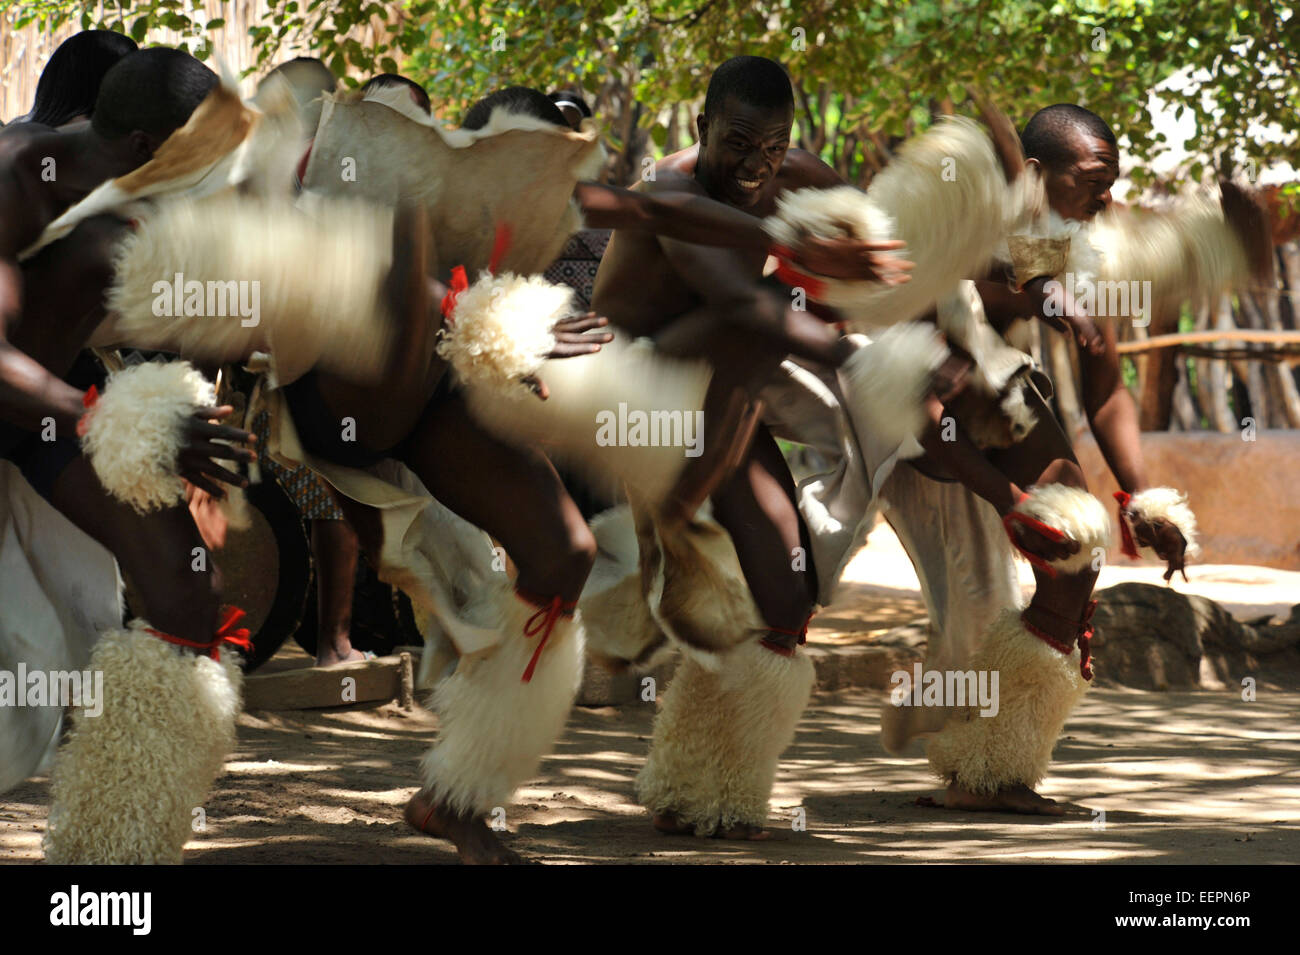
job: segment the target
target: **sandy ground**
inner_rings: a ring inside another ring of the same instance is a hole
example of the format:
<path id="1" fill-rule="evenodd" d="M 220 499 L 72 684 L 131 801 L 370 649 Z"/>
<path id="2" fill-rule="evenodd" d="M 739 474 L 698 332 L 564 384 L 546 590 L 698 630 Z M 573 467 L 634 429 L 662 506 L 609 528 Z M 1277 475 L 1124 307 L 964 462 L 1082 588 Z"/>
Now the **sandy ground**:
<path id="1" fill-rule="evenodd" d="M 882 695 L 868 690 L 816 695 L 782 764 L 772 802 L 771 842 L 735 843 L 658 835 L 633 799 L 633 782 L 648 746 L 654 704 L 574 711 L 554 755 L 505 811 L 506 841 L 529 857 L 546 862 L 716 863 L 950 861 L 1111 861 L 1135 863 L 1275 863 L 1300 861 L 1300 688 L 1262 686 L 1256 702 L 1244 703 L 1236 692 L 1163 693 L 1112 689 L 1093 690 L 1071 719 L 1043 793 L 1069 804 L 1071 814 L 1060 820 L 948 812 L 916 805 L 918 797 L 939 792 L 920 753 L 891 757 L 880 748 L 878 724 Z M 369 709 L 243 714 L 237 748 L 205 808 L 208 827 L 188 843 L 188 863 L 452 863 L 457 858 L 447 845 L 415 834 L 400 821 L 401 807 L 414 790 L 418 764 L 437 727 L 429 712 L 386 706 Z M 924 613 L 908 563 L 890 534 L 878 532 L 853 566 L 846 598 L 822 615 L 815 636 L 829 642 L 858 641 Z M 1195 569 L 1190 590 L 1216 588 L 1244 619 L 1289 606 L 1286 596 L 1300 595 L 1300 574 L 1236 567 Z M 38 777 L 0 799 L 0 862 L 36 862 L 48 803 L 48 781 Z"/>

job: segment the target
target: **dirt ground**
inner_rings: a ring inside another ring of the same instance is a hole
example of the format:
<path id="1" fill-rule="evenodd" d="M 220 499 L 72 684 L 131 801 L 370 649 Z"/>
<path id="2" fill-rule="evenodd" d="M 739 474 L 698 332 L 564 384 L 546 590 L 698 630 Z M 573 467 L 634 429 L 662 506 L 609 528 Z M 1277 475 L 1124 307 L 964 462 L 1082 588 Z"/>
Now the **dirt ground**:
<path id="1" fill-rule="evenodd" d="M 860 690 L 815 696 L 782 763 L 772 801 L 771 842 L 739 843 L 658 835 L 634 800 L 634 779 L 647 751 L 654 703 L 574 711 L 555 752 L 505 813 L 506 841 L 529 857 L 547 863 L 1007 862 L 1086 861 L 1259 864 L 1300 861 L 1300 687 L 1262 685 L 1254 703 L 1231 691 L 1153 692 L 1105 688 L 1091 691 L 1069 722 L 1043 793 L 1070 805 L 1070 816 L 1056 820 L 986 814 L 960 814 L 916 805 L 918 797 L 939 794 L 919 748 L 902 758 L 885 754 L 879 740 L 880 692 Z M 417 835 L 401 821 L 401 808 L 416 786 L 419 759 L 435 734 L 436 720 L 426 710 L 387 706 L 350 710 L 245 713 L 240 720 L 238 745 L 206 806 L 207 828 L 189 841 L 187 863 L 455 863 L 448 845 Z M 869 555 L 853 575 L 859 582 L 903 575 L 885 587 L 857 582 L 821 618 L 812 638 L 828 644 L 859 641 L 925 613 L 898 563 L 901 553 L 874 536 Z M 0 798 L 0 863 L 38 862 L 48 803 L 48 781 L 39 777 Z M 1300 590 L 1270 571 L 1239 568 L 1205 578 L 1231 582 L 1243 617 Z M 794 826 L 799 808 L 806 826 Z"/>
<path id="2" fill-rule="evenodd" d="M 916 806 L 916 797 L 937 792 L 922 758 L 887 756 L 878 743 L 879 694 L 863 691 L 817 696 L 782 764 L 772 803 L 770 843 L 742 843 L 660 836 L 633 800 L 633 780 L 647 749 L 653 704 L 574 711 L 558 749 L 506 813 L 509 844 L 534 859 L 550 863 L 1002 862 L 1111 861 L 1134 863 L 1279 863 L 1300 861 L 1300 743 L 1296 731 L 1300 693 L 1263 691 L 1253 704 L 1228 693 L 1171 693 L 1101 690 L 1092 692 L 1071 721 L 1043 793 L 1071 804 L 1071 815 L 1057 821 L 986 814 L 960 814 Z M 208 828 L 189 841 L 187 863 L 435 864 L 457 861 L 448 845 L 417 835 L 400 821 L 401 806 L 414 790 L 419 760 L 436 725 L 423 709 L 407 715 L 392 705 L 365 711 L 244 714 L 237 748 L 206 807 Z M 0 807 L 0 862 L 37 862 L 49 792 L 43 778 L 8 794 Z M 793 828 L 795 809 L 804 809 L 806 829 Z"/>

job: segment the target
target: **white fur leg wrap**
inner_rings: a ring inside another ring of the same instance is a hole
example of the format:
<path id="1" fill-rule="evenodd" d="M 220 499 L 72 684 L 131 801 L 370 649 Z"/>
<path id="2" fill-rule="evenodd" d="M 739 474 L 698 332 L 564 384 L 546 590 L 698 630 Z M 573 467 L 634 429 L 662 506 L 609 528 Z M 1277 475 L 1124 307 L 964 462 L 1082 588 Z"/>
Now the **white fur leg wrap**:
<path id="1" fill-rule="evenodd" d="M 1197 541 L 1197 524 L 1195 516 L 1188 504 L 1186 495 L 1176 489 L 1168 487 L 1146 488 L 1132 496 L 1126 509 L 1126 517 L 1131 520 L 1144 521 L 1164 520 L 1174 525 L 1182 535 L 1186 543 L 1185 556 L 1192 559 L 1202 552 Z M 1154 556 L 1154 550 L 1139 545 L 1140 551 Z"/>
<path id="2" fill-rule="evenodd" d="M 315 365 L 354 379 L 373 380 L 382 372 L 394 334 L 383 290 L 392 262 L 392 211 L 357 202 L 320 200 L 308 215 L 287 204 L 223 198 L 200 200 L 168 199 L 142 215 L 137 229 L 122 241 L 115 263 L 115 282 L 107 297 L 108 308 L 117 315 L 114 334 L 124 344 L 172 351 L 206 360 L 237 361 L 257 350 L 271 352 L 300 372 Z"/>
<path id="3" fill-rule="evenodd" d="M 916 319 L 961 280 L 982 272 L 1009 221 L 1018 216 L 1027 198 L 1032 177 L 1023 176 L 1010 189 L 987 133 L 971 120 L 948 118 L 909 142 L 874 180 L 866 194 L 854 189 L 800 190 L 782 199 L 775 215 L 766 220 L 765 227 L 777 240 L 793 246 L 804 232 L 830 238 L 848 233 L 861 239 L 903 239 L 908 246 L 901 254 L 916 264 L 910 282 L 888 288 L 874 282 L 826 281 L 822 302 L 842 309 L 859 332 Z"/>
<path id="4" fill-rule="evenodd" d="M 572 289 L 550 283 L 539 276 L 518 276 L 508 273 L 498 276 L 486 273 L 457 296 L 455 307 L 442 331 L 437 354 L 449 361 L 461 382 L 487 390 L 532 397 L 531 390 L 521 379 L 537 374 L 555 342 L 551 326 L 574 312 Z"/>
<path id="5" fill-rule="evenodd" d="M 683 655 L 655 721 L 651 753 L 637 780 L 637 799 L 653 814 L 671 813 L 703 836 L 739 825 L 764 826 L 768 816 L 768 804 L 780 755 L 794 738 L 797 723 L 808 701 L 814 680 L 814 666 L 805 654 L 786 657 L 763 648 L 757 641 L 750 641 L 723 657 L 719 669 L 704 666 L 693 654 Z"/>
<path id="6" fill-rule="evenodd" d="M 703 407 L 712 370 L 706 362 L 677 360 L 658 353 L 649 341 L 633 341 L 616 333 L 615 340 L 593 355 L 544 361 L 537 373 L 549 388 L 550 397 L 544 402 L 531 393 L 484 388 L 479 382 L 467 381 L 464 394 L 475 419 L 505 441 L 539 446 L 551 457 L 581 471 L 600 487 L 616 487 L 620 482 L 644 499 L 660 501 L 673 487 L 690 458 L 703 451 Z"/>
<path id="7" fill-rule="evenodd" d="M 98 402 L 84 416 L 83 448 L 104 489 L 142 513 L 176 505 L 184 499 L 184 484 L 177 472 L 177 460 L 184 439 L 183 426 L 196 407 L 216 405 L 214 386 L 187 362 L 147 362 L 112 373 Z"/>
<path id="8" fill-rule="evenodd" d="M 887 329 L 873 337 L 871 344 L 856 351 L 840 368 L 840 380 L 854 421 L 884 443 L 892 445 L 919 438 L 928 424 L 923 402 L 931 388 L 933 374 L 946 358 L 948 351 L 933 327 L 923 323 L 904 323 Z"/>
<path id="9" fill-rule="evenodd" d="M 1078 647 L 1068 657 L 1028 632 L 1021 622 L 1019 609 L 1007 608 L 994 621 L 970 663 L 970 670 L 997 673 L 996 714 L 982 717 L 978 705 L 960 709 L 928 743 L 927 753 L 932 770 L 944 781 L 954 781 L 968 791 L 989 796 L 1015 783 L 1033 787 L 1044 778 L 1055 743 L 1068 716 L 1090 685 L 1081 677 Z"/>
<path id="10" fill-rule="evenodd" d="M 534 775 L 542 757 L 560 736 L 582 680 L 584 643 L 580 618 L 559 617 L 528 683 L 521 681 L 541 636 L 525 637 L 525 625 L 539 610 L 511 594 L 504 613 L 502 642 L 491 655 L 472 661 L 462 661 L 454 673 L 435 686 L 432 703 L 440 722 L 439 740 L 422 761 L 422 779 L 434 802 L 447 804 L 456 813 L 484 814 L 509 804 L 516 789 Z"/>
<path id="11" fill-rule="evenodd" d="M 1110 545 L 1111 527 L 1108 513 L 1099 500 L 1084 490 L 1061 484 L 1048 484 L 1029 488 L 1026 497 L 1013 510 L 1039 521 L 1063 533 L 1068 538 L 1079 544 L 1079 551 L 1066 559 L 1049 562 L 1057 569 L 1067 574 L 1078 573 L 1092 566 L 1097 548 L 1104 550 Z"/>
<path id="12" fill-rule="evenodd" d="M 235 741 L 235 721 L 241 706 L 241 675 L 235 653 L 221 650 L 221 663 L 181 650 L 146 632 L 147 623 L 135 619 L 128 629 L 108 631 L 95 646 L 88 669 L 103 674 L 103 711 L 96 717 L 77 712 L 71 736 L 58 753 L 51 779 L 52 802 L 44 845 L 46 861 L 55 864 L 180 864 L 184 844 L 192 833 L 193 810 L 201 808 Z"/>

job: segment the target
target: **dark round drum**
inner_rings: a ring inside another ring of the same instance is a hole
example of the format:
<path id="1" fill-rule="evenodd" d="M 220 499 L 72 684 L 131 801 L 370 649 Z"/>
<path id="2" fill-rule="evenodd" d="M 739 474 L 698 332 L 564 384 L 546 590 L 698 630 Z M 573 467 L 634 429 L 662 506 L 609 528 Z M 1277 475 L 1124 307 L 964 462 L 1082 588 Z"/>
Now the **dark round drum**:
<path id="1" fill-rule="evenodd" d="M 312 562 L 306 533 L 296 507 L 264 467 L 261 482 L 246 490 L 252 518 L 249 530 L 228 532 L 226 545 L 216 556 L 223 578 L 224 601 L 244 609 L 247 614 L 242 625 L 247 626 L 252 636 L 253 652 L 245 661 L 245 671 L 249 673 L 270 658 L 301 625 L 312 589 Z"/>

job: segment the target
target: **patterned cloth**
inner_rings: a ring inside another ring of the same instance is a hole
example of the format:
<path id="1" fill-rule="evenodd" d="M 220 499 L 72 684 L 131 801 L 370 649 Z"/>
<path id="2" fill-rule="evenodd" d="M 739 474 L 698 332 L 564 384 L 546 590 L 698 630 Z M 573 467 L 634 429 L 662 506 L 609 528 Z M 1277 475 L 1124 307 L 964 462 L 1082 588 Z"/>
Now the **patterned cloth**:
<path id="1" fill-rule="evenodd" d="M 287 469 L 273 459 L 266 453 L 269 437 L 269 417 L 266 411 L 261 411 L 254 419 L 254 430 L 258 438 L 259 462 L 262 467 L 268 468 L 281 487 L 299 509 L 301 517 L 305 520 L 345 520 L 344 515 L 325 482 L 309 468 L 304 465 L 293 469 Z"/>
<path id="2" fill-rule="evenodd" d="M 572 236 L 559 257 L 544 273 L 545 278 L 552 283 L 567 285 L 573 289 L 581 305 L 585 308 L 590 307 L 597 270 L 611 238 L 612 230 L 604 229 L 585 229 Z"/>

